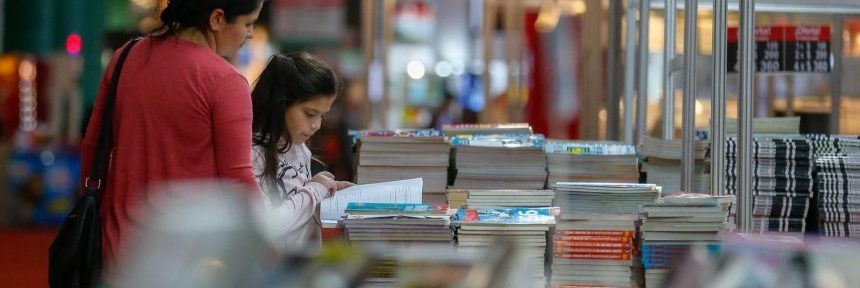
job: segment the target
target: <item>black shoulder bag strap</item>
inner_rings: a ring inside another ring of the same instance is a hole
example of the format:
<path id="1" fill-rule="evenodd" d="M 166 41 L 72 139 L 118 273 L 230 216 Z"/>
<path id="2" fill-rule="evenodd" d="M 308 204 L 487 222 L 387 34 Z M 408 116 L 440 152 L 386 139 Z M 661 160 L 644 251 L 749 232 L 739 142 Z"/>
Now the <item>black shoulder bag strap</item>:
<path id="1" fill-rule="evenodd" d="M 85 179 L 84 186 L 88 195 L 98 196 L 99 190 L 103 189 L 104 180 L 108 164 L 108 160 L 112 146 L 113 133 L 112 126 L 116 96 L 120 75 L 125 61 L 130 51 L 133 47 L 141 38 L 137 38 L 130 41 L 119 57 L 115 64 L 111 79 L 110 87 L 106 96 L 103 114 L 101 121 L 99 139 L 97 145 L 96 153 L 94 156 L 90 172 L 90 176 Z"/>
<path id="2" fill-rule="evenodd" d="M 90 175 L 83 183 L 86 193 L 75 204 L 58 232 L 49 249 L 49 279 L 50 287 L 57 288 L 73 287 L 80 288 L 98 287 L 101 278 L 102 260 L 101 224 L 98 214 L 98 195 L 104 184 L 103 177 L 108 166 L 108 160 L 110 156 L 113 112 L 120 72 L 130 50 L 139 40 L 139 38 L 129 42 L 114 65 L 109 91 L 106 96 L 97 149 L 91 167 Z"/>

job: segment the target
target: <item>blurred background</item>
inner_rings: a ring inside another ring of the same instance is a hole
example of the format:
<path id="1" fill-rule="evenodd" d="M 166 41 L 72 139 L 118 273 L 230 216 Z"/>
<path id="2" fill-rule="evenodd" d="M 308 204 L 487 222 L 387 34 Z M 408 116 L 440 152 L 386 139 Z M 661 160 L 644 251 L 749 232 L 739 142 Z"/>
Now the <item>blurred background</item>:
<path id="1" fill-rule="evenodd" d="M 252 84 L 270 55 L 279 51 L 306 50 L 320 56 L 338 72 L 345 85 L 322 130 L 313 138 L 311 148 L 338 178 L 352 179 L 352 139 L 347 136 L 350 129 L 439 128 L 444 124 L 526 122 L 537 132 L 555 139 L 621 140 L 624 109 L 621 104 L 624 67 L 624 51 L 637 47 L 625 41 L 627 1 L 607 0 L 267 0 L 253 38 L 233 62 Z M 73 202 L 80 171 L 79 142 L 89 116 L 101 76 L 114 50 L 130 39 L 147 33 L 158 26 L 157 11 L 166 1 L 152 0 L 0 0 L 0 233 L 0 282 L 9 284 L 11 272 L 33 281 L 44 281 L 48 243 Z M 773 73 L 756 75 L 756 117 L 801 116 L 801 133 L 827 133 L 860 134 L 860 122 L 850 118 L 860 112 L 860 81 L 851 81 L 860 70 L 860 15 L 847 15 L 840 23 L 842 52 L 842 73 Z M 677 81 L 674 93 L 663 93 L 664 12 L 654 7 L 649 13 L 648 62 L 637 70 L 647 76 L 647 135 L 661 135 L 664 94 L 673 95 L 676 133 L 680 134 L 682 80 Z M 712 11 L 699 9 L 696 118 L 697 128 L 709 127 L 712 68 Z M 832 14 L 760 12 L 756 14 L 757 25 L 832 25 Z M 827 130 L 831 122 L 831 78 L 841 77 L 841 99 L 838 131 Z M 733 119 L 737 113 L 738 75 L 730 72 L 727 83 L 727 115 Z M 683 10 L 678 14 L 676 51 L 683 49 Z M 729 27 L 737 27 L 738 13 L 729 13 Z"/>

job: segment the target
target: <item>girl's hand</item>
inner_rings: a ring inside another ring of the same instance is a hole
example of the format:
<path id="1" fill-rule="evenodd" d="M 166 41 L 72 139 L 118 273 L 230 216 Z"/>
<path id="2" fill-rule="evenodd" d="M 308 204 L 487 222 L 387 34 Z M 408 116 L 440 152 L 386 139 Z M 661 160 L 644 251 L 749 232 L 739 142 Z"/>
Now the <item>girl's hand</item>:
<path id="1" fill-rule="evenodd" d="M 353 186 L 357 184 L 352 183 L 348 181 L 336 181 L 337 190 L 339 191 Z"/>
<path id="2" fill-rule="evenodd" d="M 327 177 L 331 179 L 335 179 L 335 177 L 334 175 L 327 171 L 322 171 L 318 173 L 314 176 L 317 176 L 321 175 Z"/>
<path id="3" fill-rule="evenodd" d="M 330 195 L 337 191 L 338 189 L 338 185 L 336 181 L 331 177 L 329 177 L 330 173 L 326 172 L 322 172 L 313 176 L 313 178 L 309 181 L 312 182 L 316 182 L 321 184 L 326 187 Z"/>

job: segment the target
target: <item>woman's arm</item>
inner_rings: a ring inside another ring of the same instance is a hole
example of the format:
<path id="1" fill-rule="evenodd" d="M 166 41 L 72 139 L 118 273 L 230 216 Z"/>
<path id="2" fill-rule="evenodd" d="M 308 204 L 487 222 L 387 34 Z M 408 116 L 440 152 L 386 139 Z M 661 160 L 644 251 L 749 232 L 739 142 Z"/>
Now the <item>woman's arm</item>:
<path id="1" fill-rule="evenodd" d="M 251 150 L 251 132 L 252 116 L 251 99 L 247 81 L 238 72 L 225 77 L 217 88 L 212 90 L 216 95 L 209 99 L 214 99 L 212 122 L 213 127 L 212 131 L 213 135 L 216 170 L 219 178 L 226 180 L 235 181 L 248 187 L 253 191 L 258 191 L 259 187 L 253 173 L 249 151 Z"/>

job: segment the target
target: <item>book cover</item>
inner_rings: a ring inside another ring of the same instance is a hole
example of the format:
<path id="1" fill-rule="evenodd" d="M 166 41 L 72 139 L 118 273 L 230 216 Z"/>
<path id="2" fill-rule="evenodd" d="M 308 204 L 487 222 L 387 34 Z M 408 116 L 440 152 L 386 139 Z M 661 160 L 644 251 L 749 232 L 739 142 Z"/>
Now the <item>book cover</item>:
<path id="1" fill-rule="evenodd" d="M 347 204 L 346 213 L 357 214 L 401 214 L 405 215 L 414 214 L 428 214 L 445 215 L 449 213 L 449 205 L 444 203 L 417 204 L 395 203 L 376 203 L 352 202 Z"/>
<path id="2" fill-rule="evenodd" d="M 555 141 L 547 141 L 545 145 L 545 153 L 584 155 L 635 155 L 636 153 L 635 146 L 631 145 L 607 143 L 589 142 L 556 141 Z"/>
<path id="3" fill-rule="evenodd" d="M 545 140 L 543 134 L 507 134 L 505 135 L 469 135 L 455 136 L 450 138 L 451 146 L 463 146 L 486 147 L 495 147 L 514 148 L 527 147 L 542 148 Z"/>
<path id="4" fill-rule="evenodd" d="M 366 137 L 440 137 L 444 136 L 442 132 L 438 130 L 432 129 L 395 129 L 393 130 L 370 130 L 354 131 L 354 135 L 359 138 Z"/>
<path id="5" fill-rule="evenodd" d="M 461 223 L 511 224 L 555 224 L 555 217 L 558 213 L 558 208 L 554 207 L 542 207 L 540 208 L 506 208 L 484 209 L 460 209 L 457 213 L 457 220 Z"/>
<path id="6" fill-rule="evenodd" d="M 442 129 L 446 135 L 462 135 L 485 134 L 503 134 L 507 133 L 528 134 L 532 134 L 532 127 L 527 123 L 494 123 L 492 124 L 447 124 L 443 125 Z"/>

